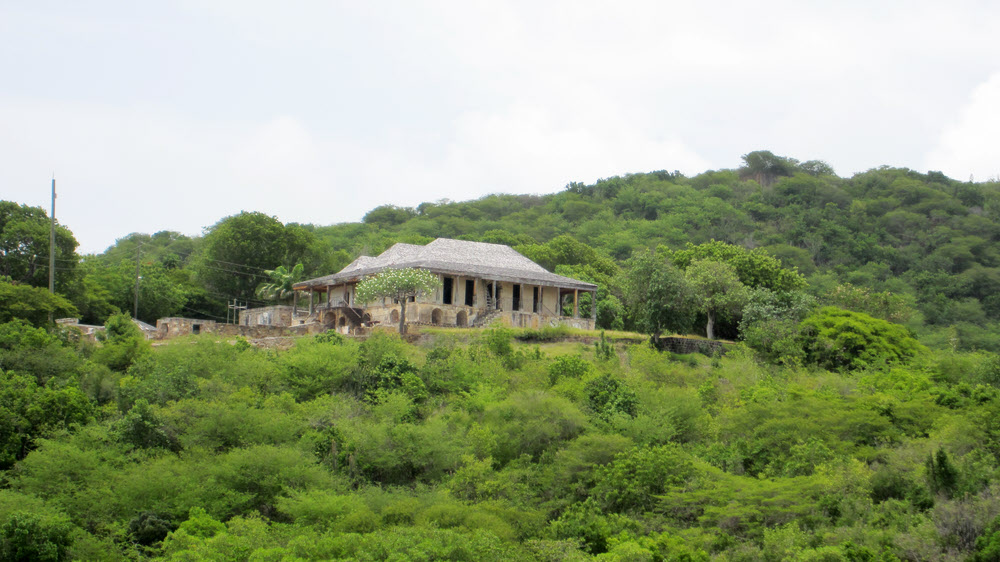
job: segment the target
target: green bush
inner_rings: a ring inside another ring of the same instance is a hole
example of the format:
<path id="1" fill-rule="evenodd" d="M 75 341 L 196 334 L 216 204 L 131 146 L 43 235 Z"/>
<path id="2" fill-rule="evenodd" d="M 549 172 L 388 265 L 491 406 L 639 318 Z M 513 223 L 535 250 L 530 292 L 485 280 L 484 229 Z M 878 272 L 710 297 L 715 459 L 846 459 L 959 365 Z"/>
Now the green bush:
<path id="1" fill-rule="evenodd" d="M 872 317 L 866 314 L 830 307 L 825 307 L 803 320 L 800 325 L 801 339 L 807 361 L 831 370 L 852 370 L 884 366 L 904 361 L 927 350 L 916 340 L 905 327 Z"/>

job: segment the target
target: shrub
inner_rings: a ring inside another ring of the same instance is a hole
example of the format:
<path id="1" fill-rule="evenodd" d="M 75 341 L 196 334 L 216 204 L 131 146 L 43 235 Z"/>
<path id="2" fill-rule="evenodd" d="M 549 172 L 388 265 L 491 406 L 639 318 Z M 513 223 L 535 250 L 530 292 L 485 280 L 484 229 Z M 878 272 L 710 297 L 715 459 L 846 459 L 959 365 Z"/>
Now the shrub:
<path id="1" fill-rule="evenodd" d="M 830 370 L 851 370 L 883 366 L 904 361 L 927 349 L 914 339 L 905 327 L 864 314 L 831 307 L 825 307 L 801 321 L 801 340 L 808 361 Z"/>

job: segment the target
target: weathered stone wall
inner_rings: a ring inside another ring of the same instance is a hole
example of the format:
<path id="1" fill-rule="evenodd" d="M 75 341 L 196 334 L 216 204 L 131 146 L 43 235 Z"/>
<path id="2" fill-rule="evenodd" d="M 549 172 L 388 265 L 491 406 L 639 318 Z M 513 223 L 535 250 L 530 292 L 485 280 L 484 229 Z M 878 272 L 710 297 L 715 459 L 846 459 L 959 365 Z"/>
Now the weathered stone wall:
<path id="1" fill-rule="evenodd" d="M 174 317 L 157 319 L 157 330 L 155 339 L 162 339 L 194 334 L 197 333 L 211 333 L 216 331 L 217 325 L 216 321 Z"/>
<path id="2" fill-rule="evenodd" d="M 657 343 L 657 348 L 661 351 L 669 351 L 674 353 L 683 354 L 699 353 L 710 356 L 714 355 L 717 351 L 720 355 L 724 355 L 727 351 L 725 343 L 715 340 L 706 340 L 676 337 L 661 337 Z"/>

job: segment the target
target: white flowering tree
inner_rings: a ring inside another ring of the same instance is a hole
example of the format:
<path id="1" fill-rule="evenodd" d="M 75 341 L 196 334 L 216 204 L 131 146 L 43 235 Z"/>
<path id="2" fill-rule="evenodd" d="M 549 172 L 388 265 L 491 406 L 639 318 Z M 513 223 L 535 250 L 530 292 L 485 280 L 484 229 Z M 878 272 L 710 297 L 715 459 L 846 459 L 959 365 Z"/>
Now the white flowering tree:
<path id="1" fill-rule="evenodd" d="M 356 287 L 356 298 L 363 303 L 368 303 L 381 298 L 390 298 L 400 303 L 399 334 L 405 334 L 406 305 L 409 298 L 418 296 L 433 291 L 439 287 L 441 282 L 438 276 L 426 270 L 413 268 L 403 268 L 401 269 L 389 269 L 363 279 Z"/>

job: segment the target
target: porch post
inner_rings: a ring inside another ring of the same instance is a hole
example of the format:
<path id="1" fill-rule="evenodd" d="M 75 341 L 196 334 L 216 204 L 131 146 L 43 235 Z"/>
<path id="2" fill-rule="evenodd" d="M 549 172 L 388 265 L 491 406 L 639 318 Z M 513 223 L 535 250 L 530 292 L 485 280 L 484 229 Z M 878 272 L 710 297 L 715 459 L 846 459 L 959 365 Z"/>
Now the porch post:
<path id="1" fill-rule="evenodd" d="M 293 290 L 293 312 L 292 310 L 293 317 L 297 315 L 297 310 L 298 292 L 297 290 Z"/>
<path id="2" fill-rule="evenodd" d="M 309 313 L 311 316 L 314 312 L 314 301 L 313 303 L 314 296 L 314 292 L 310 287 L 309 296 Z"/>
<path id="3" fill-rule="evenodd" d="M 578 301 L 579 291 L 578 289 L 574 289 L 573 298 L 574 298 L 573 303 L 573 318 L 579 318 L 579 305 Z"/>

